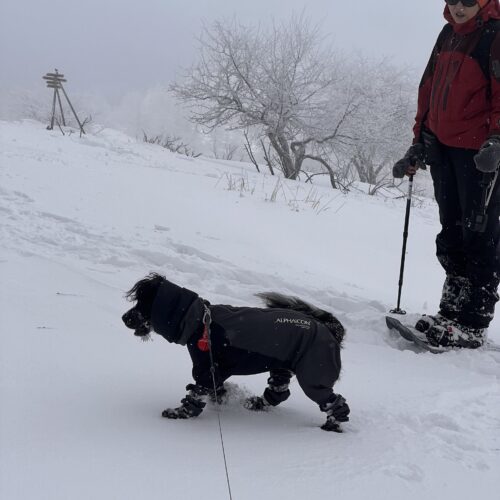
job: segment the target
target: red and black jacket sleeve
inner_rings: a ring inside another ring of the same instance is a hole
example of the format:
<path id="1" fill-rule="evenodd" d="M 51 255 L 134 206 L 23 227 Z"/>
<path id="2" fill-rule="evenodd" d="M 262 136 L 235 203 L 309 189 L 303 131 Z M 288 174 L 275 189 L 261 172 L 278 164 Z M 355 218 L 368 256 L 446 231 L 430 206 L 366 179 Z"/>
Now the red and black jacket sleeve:
<path id="1" fill-rule="evenodd" d="M 452 30 L 451 25 L 447 24 L 443 28 L 434 46 L 429 60 L 424 72 L 419 86 L 417 111 L 414 128 L 413 127 L 414 137 L 413 144 L 421 142 L 420 134 L 430 108 L 436 67 L 438 58 L 445 39 Z"/>

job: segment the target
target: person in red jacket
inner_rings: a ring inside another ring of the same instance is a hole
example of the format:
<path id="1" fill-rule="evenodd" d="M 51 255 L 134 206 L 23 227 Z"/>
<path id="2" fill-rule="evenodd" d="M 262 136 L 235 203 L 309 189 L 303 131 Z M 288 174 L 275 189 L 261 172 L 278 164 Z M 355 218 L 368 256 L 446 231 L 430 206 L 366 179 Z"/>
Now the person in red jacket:
<path id="1" fill-rule="evenodd" d="M 436 238 L 437 256 L 446 273 L 439 311 L 435 316 L 422 316 L 415 326 L 434 345 L 476 348 L 484 343 L 487 329 L 493 318 L 500 279 L 500 184 L 497 180 L 500 161 L 500 9 L 499 0 L 446 0 L 444 15 L 447 23 L 439 35 L 420 83 L 413 144 L 403 159 L 396 163 L 393 170 L 394 176 L 414 175 L 419 167 L 430 166 L 442 229 Z"/>

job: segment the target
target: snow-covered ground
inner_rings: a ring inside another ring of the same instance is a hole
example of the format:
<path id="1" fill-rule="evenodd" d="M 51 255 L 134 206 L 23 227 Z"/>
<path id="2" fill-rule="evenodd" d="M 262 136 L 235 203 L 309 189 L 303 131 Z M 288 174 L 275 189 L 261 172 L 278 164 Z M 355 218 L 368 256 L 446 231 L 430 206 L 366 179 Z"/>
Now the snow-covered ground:
<path id="1" fill-rule="evenodd" d="M 104 128 L 82 138 L 50 131 L 37 122 L 0 123 L 0 498 L 8 500 L 149 499 L 228 499 L 217 417 L 220 411 L 233 500 L 274 499 L 497 499 L 500 488 L 500 352 L 455 352 L 439 355 L 416 353 L 384 327 L 384 312 L 395 306 L 405 201 L 370 197 L 355 192 L 345 196 L 323 186 L 276 180 L 243 164 L 179 156 Z M 343 376 L 335 389 L 346 397 L 353 411 L 343 434 L 325 433 L 318 428 L 325 418 L 293 382 L 291 399 L 272 412 L 257 414 L 246 411 L 240 403 L 248 394 L 261 394 L 267 375 L 233 378 L 228 405 L 208 408 L 200 418 L 187 421 L 162 420 L 161 411 L 178 403 L 191 379 L 188 351 L 156 337 L 154 343 L 140 343 L 121 323 L 121 314 L 129 307 L 123 293 L 138 279 L 154 269 L 213 302 L 256 306 L 255 292 L 271 290 L 294 294 L 335 313 L 348 328 L 343 358 Z M 436 310 L 443 274 L 434 257 L 434 238 L 438 228 L 436 206 L 430 201 L 413 210 L 402 305 L 410 312 Z M 500 342 L 500 317 L 490 327 L 490 338 Z"/>

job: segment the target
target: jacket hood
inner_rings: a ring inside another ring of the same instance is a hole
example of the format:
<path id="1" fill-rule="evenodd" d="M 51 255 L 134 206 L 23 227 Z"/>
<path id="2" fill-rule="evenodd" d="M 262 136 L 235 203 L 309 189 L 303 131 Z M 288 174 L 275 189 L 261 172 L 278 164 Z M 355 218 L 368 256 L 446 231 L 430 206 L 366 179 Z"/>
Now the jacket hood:
<path id="1" fill-rule="evenodd" d="M 188 289 L 180 287 L 169 281 L 165 280 L 160 286 L 153 303 L 151 317 L 151 323 L 154 331 L 162 336 L 168 341 L 182 345 L 186 345 L 190 338 L 201 329 L 204 310 L 204 305 L 202 299 L 194 292 Z"/>
<path id="2" fill-rule="evenodd" d="M 454 21 L 447 4 L 445 7 L 444 12 L 444 16 L 447 22 L 451 24 L 455 33 L 463 35 L 471 33 L 482 26 L 486 22 L 491 19 L 500 19 L 500 9 L 499 0 L 489 0 L 487 4 L 480 10 L 476 16 L 465 23 L 459 24 Z"/>

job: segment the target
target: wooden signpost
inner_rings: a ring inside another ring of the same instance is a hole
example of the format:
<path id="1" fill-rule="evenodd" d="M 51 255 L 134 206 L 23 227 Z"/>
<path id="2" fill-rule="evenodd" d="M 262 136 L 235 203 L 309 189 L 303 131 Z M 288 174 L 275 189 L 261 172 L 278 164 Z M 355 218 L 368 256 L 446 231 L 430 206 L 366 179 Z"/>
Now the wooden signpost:
<path id="1" fill-rule="evenodd" d="M 47 129 L 51 130 L 53 129 L 56 113 L 56 102 L 58 102 L 63 126 L 66 126 L 65 118 L 59 91 L 63 91 L 62 92 L 79 126 L 81 133 L 85 134 L 82 123 L 81 123 L 71 102 L 63 86 L 63 82 L 67 81 L 64 77 L 64 75 L 59 73 L 57 69 L 55 69 L 55 73 L 48 73 L 42 77 L 46 81 L 47 87 L 54 90 L 52 108 L 51 122 Z"/>

